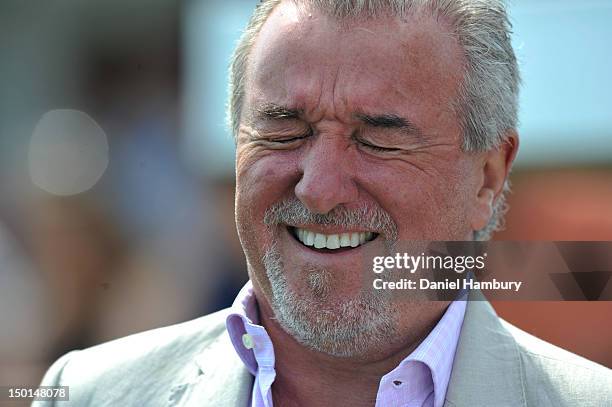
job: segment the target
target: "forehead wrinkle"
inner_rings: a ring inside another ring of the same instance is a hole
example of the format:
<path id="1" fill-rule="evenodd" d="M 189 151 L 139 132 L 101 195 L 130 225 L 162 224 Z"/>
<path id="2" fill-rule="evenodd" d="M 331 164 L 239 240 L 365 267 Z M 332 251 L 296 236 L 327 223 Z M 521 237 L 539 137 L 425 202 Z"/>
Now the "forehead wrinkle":
<path id="1" fill-rule="evenodd" d="M 338 90 L 341 81 L 340 78 L 340 72 L 343 65 L 341 62 L 337 67 L 332 79 L 333 82 L 332 87 L 331 103 L 333 115 L 336 119 L 341 119 L 346 108 L 347 103 L 346 99 L 342 95 L 342 91 Z"/>

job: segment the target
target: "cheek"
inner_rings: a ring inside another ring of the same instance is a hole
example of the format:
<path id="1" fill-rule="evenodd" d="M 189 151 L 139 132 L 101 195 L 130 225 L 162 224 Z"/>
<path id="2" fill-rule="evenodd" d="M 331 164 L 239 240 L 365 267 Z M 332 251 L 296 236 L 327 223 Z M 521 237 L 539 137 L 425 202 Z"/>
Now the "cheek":
<path id="1" fill-rule="evenodd" d="M 270 237 L 263 222 L 265 212 L 270 206 L 291 195 L 298 172 L 293 157 L 286 152 L 262 153 L 251 153 L 247 157 L 239 150 L 237 154 L 236 167 L 236 221 L 239 235 L 244 246 L 247 247 L 256 242 L 258 246 L 269 243 Z M 264 238 L 265 242 L 257 242 Z"/>
<path id="2" fill-rule="evenodd" d="M 467 222 L 465 199 L 465 192 L 459 188 L 462 184 L 459 169 L 439 168 L 434 171 L 425 171 L 405 166 L 387 168 L 370 169 L 362 184 L 375 201 L 392 216 L 398 227 L 400 239 L 409 240 L 444 240 L 463 239 L 465 235 Z"/>

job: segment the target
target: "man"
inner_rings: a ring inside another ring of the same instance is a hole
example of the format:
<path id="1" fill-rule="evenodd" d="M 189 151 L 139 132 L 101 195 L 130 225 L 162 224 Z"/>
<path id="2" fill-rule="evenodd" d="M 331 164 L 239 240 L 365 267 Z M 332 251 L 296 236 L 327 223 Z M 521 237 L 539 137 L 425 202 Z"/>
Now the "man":
<path id="1" fill-rule="evenodd" d="M 489 304 L 471 292 L 469 301 L 422 301 L 375 292 L 364 283 L 362 269 L 372 253 L 389 253 L 407 242 L 486 239 L 499 223 L 507 177 L 518 147 L 517 122 L 518 69 L 509 38 L 509 25 L 503 4 L 498 1 L 266 0 L 258 6 L 234 55 L 231 73 L 230 121 L 236 138 L 236 222 L 251 279 L 230 309 L 186 323 L 132 336 L 64 356 L 51 367 L 42 383 L 70 386 L 72 405 L 209 406 L 513 406 L 611 405 L 612 381 L 609 370 L 543 342 L 498 319 Z"/>

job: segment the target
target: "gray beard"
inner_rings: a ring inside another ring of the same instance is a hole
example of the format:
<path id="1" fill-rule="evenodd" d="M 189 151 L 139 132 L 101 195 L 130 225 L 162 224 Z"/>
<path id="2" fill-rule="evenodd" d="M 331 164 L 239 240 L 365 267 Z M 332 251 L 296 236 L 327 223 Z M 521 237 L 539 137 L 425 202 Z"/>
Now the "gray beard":
<path id="1" fill-rule="evenodd" d="M 306 273 L 308 289 L 303 292 L 296 292 L 289 287 L 286 279 L 280 254 L 277 248 L 274 244 L 264 255 L 263 261 L 272 291 L 271 306 L 278 321 L 284 330 L 291 335 L 301 344 L 311 349 L 337 357 L 353 357 L 365 355 L 376 349 L 384 348 L 396 335 L 396 321 L 397 310 L 392 304 L 386 290 L 377 291 L 364 289 L 358 297 L 346 300 L 339 304 L 333 304 L 328 300 L 330 292 L 333 288 L 333 276 L 330 271 L 312 266 L 308 267 L 300 272 Z"/>

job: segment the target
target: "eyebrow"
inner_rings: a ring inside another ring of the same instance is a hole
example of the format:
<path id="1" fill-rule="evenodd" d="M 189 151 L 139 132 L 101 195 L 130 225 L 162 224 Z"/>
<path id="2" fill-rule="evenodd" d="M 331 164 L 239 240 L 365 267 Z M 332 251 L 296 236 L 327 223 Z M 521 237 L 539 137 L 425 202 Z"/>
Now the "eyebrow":
<path id="1" fill-rule="evenodd" d="M 423 132 L 415 124 L 404 118 L 393 114 L 370 115 L 368 114 L 360 113 L 355 116 L 366 125 L 369 126 L 378 128 L 399 129 L 403 130 L 407 135 L 415 135 L 418 137 L 423 137 Z"/>
<path id="2" fill-rule="evenodd" d="M 404 118 L 394 114 L 387 114 L 373 115 L 362 113 L 358 113 L 354 116 L 364 124 L 370 127 L 392 129 L 399 129 L 408 135 L 423 138 L 424 134 L 414 123 Z M 287 107 L 273 103 L 266 103 L 253 109 L 253 119 L 268 120 L 299 119 L 302 114 L 301 110 Z"/>
<path id="3" fill-rule="evenodd" d="M 301 111 L 297 109 L 293 109 L 283 106 L 272 103 L 267 103 L 254 109 L 254 118 L 268 120 L 295 119 L 300 118 Z"/>

